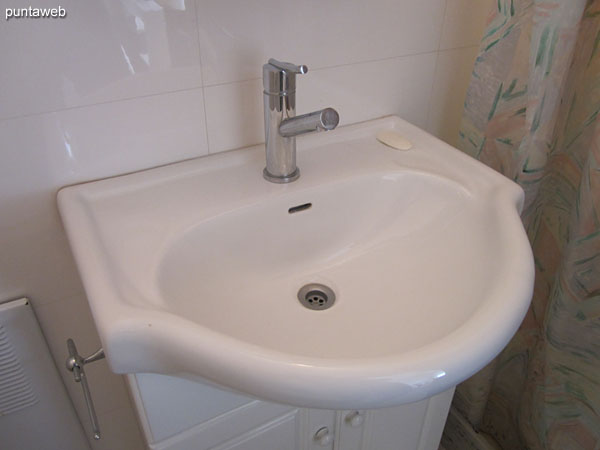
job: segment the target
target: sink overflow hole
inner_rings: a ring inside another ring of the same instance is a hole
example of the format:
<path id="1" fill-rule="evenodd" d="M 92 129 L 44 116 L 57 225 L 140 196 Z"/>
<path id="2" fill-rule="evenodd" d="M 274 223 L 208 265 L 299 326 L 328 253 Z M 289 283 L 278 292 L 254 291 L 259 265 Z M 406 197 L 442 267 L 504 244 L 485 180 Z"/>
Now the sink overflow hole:
<path id="1" fill-rule="evenodd" d="M 312 203 L 307 203 L 292 207 L 288 209 L 288 213 L 292 214 L 295 213 L 303 211 L 311 208 L 312 207 Z"/>
<path id="2" fill-rule="evenodd" d="M 335 300 L 335 293 L 328 287 L 324 285 L 316 283 L 312 283 L 304 286 L 298 291 L 298 298 L 301 304 L 309 309 L 318 310 L 322 310 L 330 308 L 333 304 Z"/>

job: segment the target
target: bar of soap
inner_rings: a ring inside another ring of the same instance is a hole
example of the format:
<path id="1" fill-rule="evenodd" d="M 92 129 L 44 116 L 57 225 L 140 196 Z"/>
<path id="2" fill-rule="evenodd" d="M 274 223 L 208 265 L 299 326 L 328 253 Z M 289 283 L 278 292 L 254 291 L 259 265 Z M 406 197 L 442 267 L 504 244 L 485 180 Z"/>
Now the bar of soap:
<path id="1" fill-rule="evenodd" d="M 376 134 L 376 139 L 386 145 L 392 148 L 402 150 L 407 150 L 412 148 L 412 143 L 398 133 L 394 131 L 390 130 L 382 130 Z"/>

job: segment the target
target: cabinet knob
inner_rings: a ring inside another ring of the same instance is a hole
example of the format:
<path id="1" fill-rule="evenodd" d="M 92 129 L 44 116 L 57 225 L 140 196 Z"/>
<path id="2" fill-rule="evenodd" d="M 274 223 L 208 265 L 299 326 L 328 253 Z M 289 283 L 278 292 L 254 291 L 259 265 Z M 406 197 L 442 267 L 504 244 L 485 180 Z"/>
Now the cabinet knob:
<path id="1" fill-rule="evenodd" d="M 319 444 L 319 445 L 324 447 L 329 445 L 331 444 L 333 439 L 330 432 L 328 427 L 322 427 L 315 433 L 314 437 L 314 441 Z"/>
<path id="2" fill-rule="evenodd" d="M 359 411 L 354 411 L 346 415 L 345 421 L 350 427 L 355 428 L 360 427 L 364 422 L 364 415 Z"/>

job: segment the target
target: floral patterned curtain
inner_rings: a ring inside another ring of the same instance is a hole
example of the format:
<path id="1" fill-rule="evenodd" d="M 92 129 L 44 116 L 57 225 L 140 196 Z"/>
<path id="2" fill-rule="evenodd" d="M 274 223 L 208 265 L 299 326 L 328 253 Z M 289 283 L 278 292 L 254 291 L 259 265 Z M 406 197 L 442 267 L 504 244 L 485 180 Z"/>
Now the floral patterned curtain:
<path id="1" fill-rule="evenodd" d="M 526 192 L 526 203 L 522 216 L 535 256 L 536 280 L 532 305 L 520 329 L 502 354 L 484 370 L 458 387 L 453 406 L 476 428 L 490 435 L 504 450 L 535 449 L 567 450 L 600 448 L 600 117 L 600 0 L 495 0 L 494 5 L 475 65 L 467 94 L 460 136 L 460 148 L 520 184 Z M 447 444 L 448 448 L 470 448 Z"/>

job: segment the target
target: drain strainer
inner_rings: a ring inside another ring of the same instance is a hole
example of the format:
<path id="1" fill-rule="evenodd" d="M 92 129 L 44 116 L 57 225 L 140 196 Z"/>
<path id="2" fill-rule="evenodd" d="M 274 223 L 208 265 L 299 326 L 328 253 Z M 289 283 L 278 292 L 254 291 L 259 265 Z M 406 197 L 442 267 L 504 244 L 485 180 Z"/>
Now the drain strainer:
<path id="1" fill-rule="evenodd" d="M 335 294 L 332 289 L 324 285 L 316 283 L 312 283 L 304 286 L 298 291 L 298 298 L 301 304 L 309 309 L 318 310 L 324 310 L 329 308 L 335 303 Z"/>

